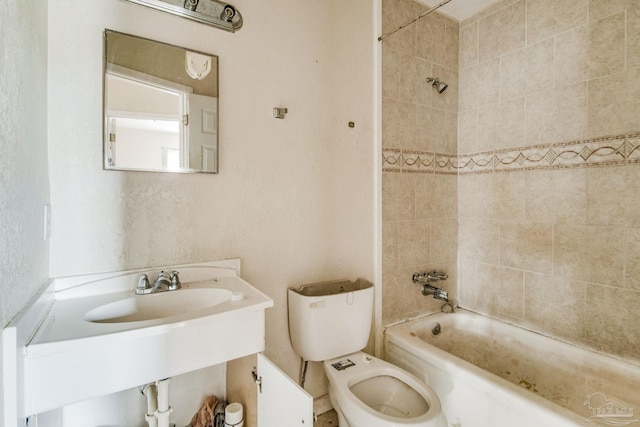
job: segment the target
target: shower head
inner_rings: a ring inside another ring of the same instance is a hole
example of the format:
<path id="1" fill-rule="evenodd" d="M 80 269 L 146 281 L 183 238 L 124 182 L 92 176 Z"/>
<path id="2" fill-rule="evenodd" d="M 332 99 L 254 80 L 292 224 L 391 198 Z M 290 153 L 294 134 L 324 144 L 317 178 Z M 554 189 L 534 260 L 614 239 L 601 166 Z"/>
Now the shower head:
<path id="1" fill-rule="evenodd" d="M 448 88 L 448 84 L 444 82 L 440 81 L 438 77 L 433 78 L 429 76 L 426 80 L 427 83 L 431 83 L 434 88 L 441 94 L 442 93 Z"/>

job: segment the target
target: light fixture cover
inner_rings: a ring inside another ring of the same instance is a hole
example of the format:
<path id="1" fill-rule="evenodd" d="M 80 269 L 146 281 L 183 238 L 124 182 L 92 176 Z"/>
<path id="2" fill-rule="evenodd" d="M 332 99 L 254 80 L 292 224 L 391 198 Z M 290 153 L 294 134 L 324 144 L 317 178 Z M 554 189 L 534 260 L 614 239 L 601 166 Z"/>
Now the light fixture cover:
<path id="1" fill-rule="evenodd" d="M 212 68 L 212 58 L 209 56 L 194 52 L 186 51 L 185 56 L 185 69 L 187 73 L 191 78 L 199 80 L 203 80 L 210 72 Z"/>

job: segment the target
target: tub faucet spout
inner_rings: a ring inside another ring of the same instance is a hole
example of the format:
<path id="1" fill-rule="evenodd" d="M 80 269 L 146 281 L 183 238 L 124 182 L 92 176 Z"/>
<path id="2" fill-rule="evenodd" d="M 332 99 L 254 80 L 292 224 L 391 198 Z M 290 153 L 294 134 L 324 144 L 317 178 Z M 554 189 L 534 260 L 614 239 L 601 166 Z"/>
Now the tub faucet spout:
<path id="1" fill-rule="evenodd" d="M 422 287 L 422 293 L 424 296 L 431 295 L 436 299 L 442 300 L 443 301 L 448 302 L 448 292 L 441 288 L 437 288 L 433 286 L 426 284 L 425 283 Z"/>

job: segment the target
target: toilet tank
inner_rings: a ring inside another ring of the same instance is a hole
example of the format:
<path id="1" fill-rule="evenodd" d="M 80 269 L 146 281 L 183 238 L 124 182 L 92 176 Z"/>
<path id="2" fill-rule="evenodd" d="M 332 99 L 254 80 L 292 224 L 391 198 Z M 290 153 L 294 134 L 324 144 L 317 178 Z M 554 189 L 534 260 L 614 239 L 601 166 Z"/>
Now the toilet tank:
<path id="1" fill-rule="evenodd" d="M 305 285 L 288 290 L 289 329 L 291 341 L 295 352 L 305 360 L 312 361 L 321 361 L 334 358 L 361 350 L 367 345 L 372 324 L 374 290 L 372 282 L 360 278 L 352 281 L 342 280 Z"/>

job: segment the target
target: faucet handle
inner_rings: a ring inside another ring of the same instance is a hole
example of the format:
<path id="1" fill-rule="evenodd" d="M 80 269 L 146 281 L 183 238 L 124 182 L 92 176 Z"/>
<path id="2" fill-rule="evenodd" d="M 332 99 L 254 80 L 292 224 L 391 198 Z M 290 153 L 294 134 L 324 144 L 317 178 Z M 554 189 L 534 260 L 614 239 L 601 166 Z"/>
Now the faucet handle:
<path id="1" fill-rule="evenodd" d="M 447 274 L 443 272 L 439 272 L 434 270 L 433 272 L 426 272 L 425 275 L 426 275 L 428 279 L 436 281 L 440 280 L 444 280 L 448 279 L 448 275 Z"/>
<path id="2" fill-rule="evenodd" d="M 170 276 L 171 284 L 171 289 L 173 290 L 182 288 L 181 287 L 181 283 L 179 279 L 179 272 L 175 270 L 171 272 Z"/>
<path id="3" fill-rule="evenodd" d="M 142 274 L 139 279 L 138 282 L 136 289 L 136 294 L 140 295 L 143 294 L 149 293 L 151 289 L 151 286 L 149 282 L 148 277 L 146 274 Z"/>

